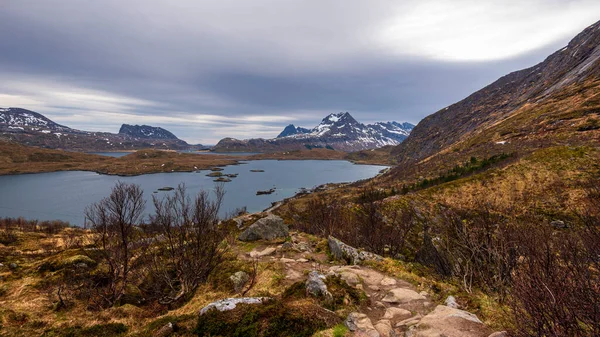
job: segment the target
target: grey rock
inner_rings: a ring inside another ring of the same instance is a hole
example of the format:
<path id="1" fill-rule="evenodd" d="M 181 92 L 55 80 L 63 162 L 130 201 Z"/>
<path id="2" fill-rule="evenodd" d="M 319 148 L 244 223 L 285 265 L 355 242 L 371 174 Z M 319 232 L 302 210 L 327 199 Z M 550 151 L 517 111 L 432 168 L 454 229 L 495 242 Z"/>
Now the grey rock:
<path id="1" fill-rule="evenodd" d="M 253 224 L 251 225 L 239 235 L 238 239 L 242 241 L 272 240 L 279 238 L 286 238 L 289 234 L 288 226 L 284 224 L 283 219 L 275 215 L 271 214 L 266 217 L 258 220 Z"/>
<path id="2" fill-rule="evenodd" d="M 453 308 L 457 309 L 459 307 L 457 301 L 456 303 L 456 299 L 451 295 L 450 296 L 449 295 L 445 301 L 445 305 L 451 308 Z"/>
<path id="3" fill-rule="evenodd" d="M 559 220 L 555 220 L 551 222 L 550 221 L 550 226 L 551 225 L 556 229 L 564 229 L 568 228 L 568 225 L 563 221 Z"/>
<path id="4" fill-rule="evenodd" d="M 212 309 L 215 309 L 222 312 L 232 310 L 239 304 L 261 304 L 271 298 L 265 297 L 244 297 L 242 298 L 229 298 L 213 302 L 201 309 L 199 314 L 202 315 Z"/>
<path id="5" fill-rule="evenodd" d="M 309 274 L 308 279 L 306 283 L 306 291 L 307 295 L 316 297 L 320 297 L 331 298 L 332 296 L 328 290 L 326 285 L 324 282 L 325 276 L 321 274 L 316 271 L 311 271 Z"/>
<path id="6" fill-rule="evenodd" d="M 288 251 L 293 249 L 293 244 L 290 242 L 286 242 L 282 244 L 281 249 L 285 251 Z"/>
<path id="7" fill-rule="evenodd" d="M 249 280 L 249 276 L 246 272 L 242 271 L 239 271 L 230 276 L 230 280 L 231 280 L 234 286 L 234 290 L 237 292 L 240 292 Z"/>
<path id="8" fill-rule="evenodd" d="M 331 253 L 335 259 L 342 261 L 346 261 L 347 263 L 356 265 L 361 264 L 366 261 L 372 261 L 374 260 L 379 261 L 383 259 L 382 257 L 376 254 L 356 249 L 329 235 L 328 241 L 328 245 Z"/>
<path id="9" fill-rule="evenodd" d="M 15 263 L 11 263 L 7 266 L 11 269 L 15 269 L 19 266 Z"/>

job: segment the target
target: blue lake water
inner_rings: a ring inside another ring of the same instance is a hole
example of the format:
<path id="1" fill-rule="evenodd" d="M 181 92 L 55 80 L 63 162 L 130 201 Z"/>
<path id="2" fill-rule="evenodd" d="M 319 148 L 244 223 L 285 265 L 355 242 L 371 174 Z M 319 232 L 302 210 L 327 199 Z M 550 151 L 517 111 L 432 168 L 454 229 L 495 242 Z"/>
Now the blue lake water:
<path id="1" fill-rule="evenodd" d="M 116 157 L 116 158 L 125 156 L 134 152 L 90 152 L 90 154 L 95 154 L 99 155 L 112 157 Z"/>
<path id="2" fill-rule="evenodd" d="M 162 187 L 170 186 L 175 187 L 180 183 L 185 183 L 189 193 L 195 194 L 202 189 L 214 189 L 213 178 L 205 176 L 211 171 L 202 171 L 190 173 L 160 173 L 129 177 L 102 175 L 91 172 L 74 171 L 4 176 L 0 176 L 0 217 L 23 217 L 28 219 L 51 220 L 59 219 L 77 225 L 84 225 L 84 211 L 87 206 L 109 195 L 112 188 L 117 181 L 139 184 L 142 188 L 147 201 L 146 210 L 149 215 L 153 210 L 152 195 L 161 196 L 171 192 L 152 193 Z M 295 195 L 300 188 L 311 188 L 326 183 L 351 182 L 375 176 L 386 166 L 368 165 L 356 165 L 346 161 L 292 160 L 288 161 L 260 160 L 225 167 L 223 173 L 239 173 L 238 177 L 225 184 L 226 193 L 222 211 L 222 215 L 237 208 L 246 206 L 249 212 L 260 211 L 269 207 L 271 203 Z M 277 188 L 274 194 L 256 196 L 256 190 L 267 190 L 273 187 Z M 249 172 L 253 169 L 262 169 L 266 172 Z"/>

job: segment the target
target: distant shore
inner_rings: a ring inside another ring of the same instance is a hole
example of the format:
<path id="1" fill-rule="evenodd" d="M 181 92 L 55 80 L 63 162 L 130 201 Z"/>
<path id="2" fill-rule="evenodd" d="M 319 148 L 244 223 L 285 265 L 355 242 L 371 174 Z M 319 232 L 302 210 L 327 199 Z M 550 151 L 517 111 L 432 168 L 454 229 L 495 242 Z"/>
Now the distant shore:
<path id="1" fill-rule="evenodd" d="M 63 171 L 91 171 L 101 174 L 125 176 L 132 176 L 156 173 L 181 172 L 190 172 L 209 169 L 220 166 L 239 165 L 241 161 L 256 160 L 346 160 L 358 164 L 390 165 L 386 158 L 381 156 L 366 157 L 333 150 L 321 149 L 287 151 L 249 155 L 231 155 L 223 154 L 216 156 L 211 154 L 193 153 L 185 153 L 152 149 L 140 150 L 121 157 L 112 157 L 89 153 L 71 152 L 24 146 L 14 143 L 0 142 L 0 175 L 28 174 Z"/>

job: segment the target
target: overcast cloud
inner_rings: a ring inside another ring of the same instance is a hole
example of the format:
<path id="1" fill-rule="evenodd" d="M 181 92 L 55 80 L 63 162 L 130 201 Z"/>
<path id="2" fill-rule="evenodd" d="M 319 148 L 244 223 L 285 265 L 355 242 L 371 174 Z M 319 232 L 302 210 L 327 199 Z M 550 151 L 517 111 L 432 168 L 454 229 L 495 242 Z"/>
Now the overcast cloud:
<path id="1" fill-rule="evenodd" d="M 190 143 L 214 144 L 223 137 L 274 137 L 289 123 L 313 128 L 326 114 L 347 110 L 361 122 L 392 120 L 417 122 L 425 116 L 461 99 L 506 73 L 533 65 L 564 45 L 580 31 L 600 19 L 600 0 L 504 0 L 402 1 L 380 0 L 253 0 L 183 1 L 123 0 L 84 1 L 76 0 L 0 0 L 0 107 L 17 106 L 37 111 L 62 124 L 81 129 L 117 132 L 121 123 L 147 124 L 165 127 Z"/>

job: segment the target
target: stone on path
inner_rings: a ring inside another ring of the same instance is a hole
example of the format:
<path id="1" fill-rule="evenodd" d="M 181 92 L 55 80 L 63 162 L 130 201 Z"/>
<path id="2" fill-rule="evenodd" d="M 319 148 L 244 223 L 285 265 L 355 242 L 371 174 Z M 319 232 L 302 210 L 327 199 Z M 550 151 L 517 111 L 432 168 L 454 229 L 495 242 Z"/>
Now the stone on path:
<path id="1" fill-rule="evenodd" d="M 426 298 L 418 293 L 412 290 L 404 288 L 397 288 L 390 290 L 382 300 L 384 302 L 398 304 L 408 303 L 414 301 L 426 300 Z"/>
<path id="2" fill-rule="evenodd" d="M 435 310 L 424 316 L 416 326 L 414 333 L 414 337 L 431 337 L 436 336 L 457 337 L 487 337 L 491 332 L 474 314 L 461 310 L 442 305 L 438 305 Z"/>
<path id="3" fill-rule="evenodd" d="M 381 337 L 379 333 L 375 328 L 371 321 L 366 314 L 355 312 L 351 312 L 348 316 L 344 323 L 349 330 L 353 332 L 358 331 L 362 332 L 371 337 Z"/>
<path id="4" fill-rule="evenodd" d="M 391 307 L 387 308 L 384 314 L 383 319 L 384 319 L 393 320 L 391 319 L 403 320 L 408 318 L 412 316 L 412 313 L 408 310 L 400 308 L 394 307 Z"/>

